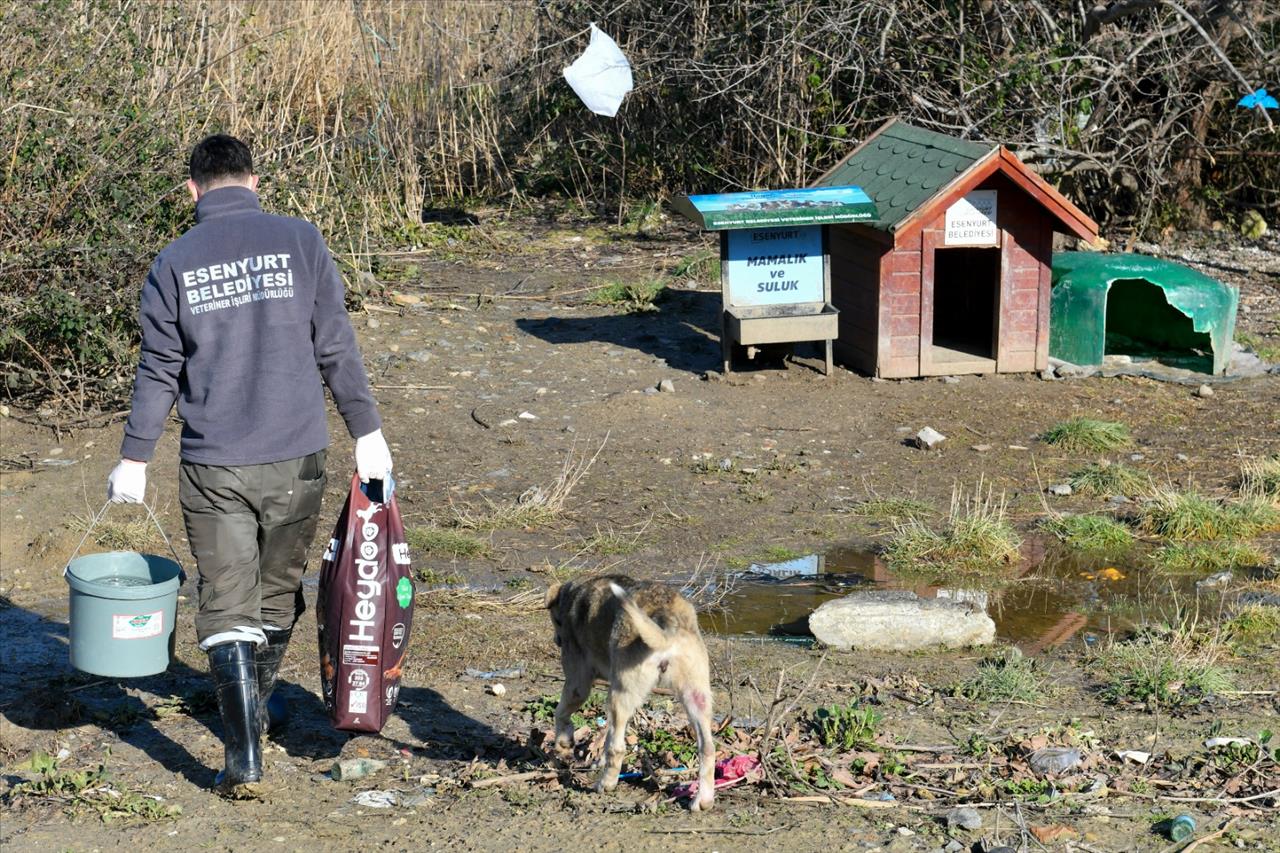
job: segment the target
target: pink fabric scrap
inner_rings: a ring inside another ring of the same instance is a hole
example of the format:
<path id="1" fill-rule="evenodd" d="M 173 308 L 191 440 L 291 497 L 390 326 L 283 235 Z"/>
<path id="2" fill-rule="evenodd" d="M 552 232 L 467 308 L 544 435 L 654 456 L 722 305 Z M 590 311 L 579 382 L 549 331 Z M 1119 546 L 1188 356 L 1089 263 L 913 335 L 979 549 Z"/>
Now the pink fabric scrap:
<path id="1" fill-rule="evenodd" d="M 758 757 L 754 755 L 742 754 L 719 760 L 715 766 L 715 786 L 717 790 L 734 786 L 744 781 L 757 781 L 764 776 Z M 693 796 L 698 791 L 698 781 L 694 780 L 677 786 L 668 802 Z"/>

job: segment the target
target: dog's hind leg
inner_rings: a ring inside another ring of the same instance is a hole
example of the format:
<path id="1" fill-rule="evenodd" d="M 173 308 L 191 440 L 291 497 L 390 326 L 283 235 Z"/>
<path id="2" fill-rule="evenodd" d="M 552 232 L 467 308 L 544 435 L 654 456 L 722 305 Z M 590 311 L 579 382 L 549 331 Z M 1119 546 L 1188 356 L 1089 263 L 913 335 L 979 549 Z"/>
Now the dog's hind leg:
<path id="1" fill-rule="evenodd" d="M 561 697 L 555 712 L 555 744 L 558 750 L 570 750 L 573 746 L 573 731 L 572 715 L 580 709 L 590 694 L 593 679 L 591 670 L 584 666 L 572 664 L 565 655 L 564 668 L 565 679 Z"/>
<path id="2" fill-rule="evenodd" d="M 691 811 L 706 811 L 713 807 L 715 787 L 715 760 L 716 750 L 712 729 L 712 699 L 709 688 L 709 667 L 704 659 L 695 662 L 686 682 L 681 685 L 680 696 L 690 722 L 696 733 L 699 756 L 699 777 L 697 793 L 690 805 Z"/>
<path id="3" fill-rule="evenodd" d="M 610 686 L 607 714 L 607 730 L 602 773 L 596 785 L 597 792 L 611 792 L 616 789 L 623 759 L 627 753 L 626 732 L 630 720 L 657 682 L 657 672 L 632 672 L 625 683 L 620 679 L 615 680 Z"/>

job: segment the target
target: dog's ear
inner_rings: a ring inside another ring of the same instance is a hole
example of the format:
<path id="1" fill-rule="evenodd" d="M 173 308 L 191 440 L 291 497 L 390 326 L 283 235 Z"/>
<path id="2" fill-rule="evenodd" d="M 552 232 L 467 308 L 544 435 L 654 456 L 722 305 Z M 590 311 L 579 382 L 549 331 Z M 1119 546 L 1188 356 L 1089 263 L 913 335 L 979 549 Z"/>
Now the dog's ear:
<path id="1" fill-rule="evenodd" d="M 548 588 L 544 604 L 545 608 L 549 610 L 554 610 L 557 606 L 563 584 L 557 583 Z"/>

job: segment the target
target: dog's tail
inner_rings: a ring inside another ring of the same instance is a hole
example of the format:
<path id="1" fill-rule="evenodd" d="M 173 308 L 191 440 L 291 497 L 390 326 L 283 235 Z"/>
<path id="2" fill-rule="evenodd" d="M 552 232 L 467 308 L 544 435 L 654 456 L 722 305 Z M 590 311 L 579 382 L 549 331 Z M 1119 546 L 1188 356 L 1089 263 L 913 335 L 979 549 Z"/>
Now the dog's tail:
<path id="1" fill-rule="evenodd" d="M 619 600 L 625 613 L 629 616 L 632 623 L 644 644 L 654 650 L 663 650 L 671 645 L 673 638 L 666 633 L 635 601 L 629 592 L 614 582 L 610 582 L 610 588 L 612 592 Z"/>

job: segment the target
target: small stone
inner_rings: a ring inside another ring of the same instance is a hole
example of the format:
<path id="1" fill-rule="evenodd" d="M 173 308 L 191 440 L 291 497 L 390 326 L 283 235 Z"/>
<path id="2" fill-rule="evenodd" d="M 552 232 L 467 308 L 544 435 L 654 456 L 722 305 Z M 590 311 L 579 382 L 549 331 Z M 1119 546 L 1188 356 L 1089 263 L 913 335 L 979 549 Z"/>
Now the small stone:
<path id="1" fill-rule="evenodd" d="M 500 683 L 494 683 L 485 685 L 486 692 L 492 695 L 500 697 L 506 694 L 507 691 L 504 685 Z"/>
<path id="2" fill-rule="evenodd" d="M 390 299 L 394 304 L 404 306 L 413 306 L 421 303 L 421 298 L 415 295 L 397 292 L 391 295 Z"/>
<path id="3" fill-rule="evenodd" d="M 915 438 L 916 446 L 922 449 L 931 450 L 938 446 L 947 437 L 930 427 L 926 426 L 916 434 Z"/>
<path id="4" fill-rule="evenodd" d="M 406 357 L 411 360 L 418 363 L 424 363 L 430 360 L 433 356 L 428 350 L 418 350 L 406 354 Z"/>
<path id="5" fill-rule="evenodd" d="M 1186 454 L 1182 453 L 1178 453 L 1176 456 L 1177 461 L 1185 462 L 1189 461 L 1190 457 Z"/>
<path id="6" fill-rule="evenodd" d="M 539 419 L 537 416 L 527 411 L 522 411 L 524 412 L 519 413 L 518 418 L 522 420 L 531 421 Z"/>
<path id="7" fill-rule="evenodd" d="M 1131 461 L 1142 461 L 1145 459 L 1145 455 L 1141 453 L 1134 453 L 1130 455 Z"/>
<path id="8" fill-rule="evenodd" d="M 730 471 L 733 467 L 733 461 L 727 457 L 721 459 L 718 466 L 721 471 Z"/>
<path id="9" fill-rule="evenodd" d="M 508 418 L 501 421 L 496 425 L 499 427 L 505 427 L 514 426 L 518 424 L 517 420 L 512 418 Z"/>
<path id="10" fill-rule="evenodd" d="M 63 448 L 59 447 L 55 447 L 50 449 L 49 454 L 51 456 L 57 456 L 63 454 Z"/>
<path id="11" fill-rule="evenodd" d="M 879 384 L 880 383 L 885 383 L 887 380 L 881 377 L 876 376 L 871 378 L 871 382 Z"/>
<path id="12" fill-rule="evenodd" d="M 1047 489 L 1048 493 L 1054 496 L 1064 497 L 1073 495 L 1073 487 L 1069 484 L 1064 483 L 1052 485 Z"/>
<path id="13" fill-rule="evenodd" d="M 1203 384 L 1198 387 L 1194 393 L 1196 397 L 1205 398 L 1212 397 L 1214 394 L 1213 388 L 1206 384 Z"/>
<path id="14" fill-rule="evenodd" d="M 897 828 L 897 832 L 900 836 L 907 837 L 915 836 L 915 832 L 908 828 L 909 827 L 901 826 Z"/>
<path id="15" fill-rule="evenodd" d="M 993 446 L 989 444 L 979 444 L 971 446 L 972 450 L 980 453 L 984 453 L 992 450 Z"/>
<path id="16" fill-rule="evenodd" d="M 960 378 L 951 375 L 941 376 L 939 381 L 945 384 L 951 385 L 955 385 L 960 383 Z"/>
<path id="17" fill-rule="evenodd" d="M 958 853 L 964 849 L 966 846 L 956 839 L 952 839 L 942 848 L 945 853 Z"/>
<path id="18" fill-rule="evenodd" d="M 366 327 L 372 329 L 376 329 L 381 326 L 381 322 L 375 317 L 370 316 L 367 320 Z"/>
<path id="19" fill-rule="evenodd" d="M 4 417 L 6 418 L 10 416 L 10 408 L 6 405 L 0 405 L 0 417 Z"/>
<path id="20" fill-rule="evenodd" d="M 722 382 L 726 379 L 722 373 L 710 371 L 706 371 L 702 376 L 702 380 L 710 382 Z"/>
<path id="21" fill-rule="evenodd" d="M 659 391 L 665 393 L 674 393 L 675 389 L 673 381 L 669 379 L 662 379 L 658 385 Z"/>
<path id="22" fill-rule="evenodd" d="M 548 388 L 544 387 L 540 387 L 535 390 L 535 395 L 542 396 L 548 394 Z"/>
<path id="23" fill-rule="evenodd" d="M 1131 499 L 1123 495 L 1114 495 L 1109 497 L 1108 496 L 1106 503 L 1113 506 L 1120 506 L 1128 504 L 1132 502 Z"/>
<path id="24" fill-rule="evenodd" d="M 753 380 L 762 382 L 766 380 L 767 378 L 763 373 L 758 373 L 753 376 Z"/>
<path id="25" fill-rule="evenodd" d="M 946 815 L 946 820 L 948 827 L 958 827 L 965 830 L 976 830 L 982 828 L 982 819 L 980 815 L 975 809 L 967 807 L 958 807 L 950 810 Z M 960 842 L 953 842 L 958 846 Z"/>

